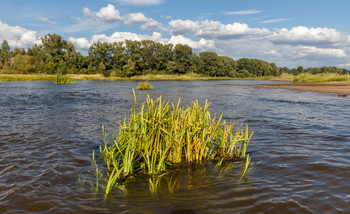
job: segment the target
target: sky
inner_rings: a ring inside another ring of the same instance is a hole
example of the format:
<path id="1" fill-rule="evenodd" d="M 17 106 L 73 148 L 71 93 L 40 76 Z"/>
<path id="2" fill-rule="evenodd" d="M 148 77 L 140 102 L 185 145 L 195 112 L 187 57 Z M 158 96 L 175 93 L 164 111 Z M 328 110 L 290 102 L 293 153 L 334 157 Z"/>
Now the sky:
<path id="1" fill-rule="evenodd" d="M 310 67 L 334 66 L 350 69 L 350 0 L 344 0 L 176 0 L 8 0 L 0 0 L 0 43 L 6 40 L 12 48 L 28 48 L 41 43 L 40 37 L 49 34 L 57 34 L 75 45 L 78 51 L 85 53 L 95 41 L 108 42 L 131 40 L 152 40 L 166 44 L 187 44 L 197 53 L 205 51 L 211 51 L 223 56 L 229 56 L 236 60 L 243 58 L 256 58 L 276 63 L 278 67 L 285 67 L 294 68 L 298 66 Z"/>

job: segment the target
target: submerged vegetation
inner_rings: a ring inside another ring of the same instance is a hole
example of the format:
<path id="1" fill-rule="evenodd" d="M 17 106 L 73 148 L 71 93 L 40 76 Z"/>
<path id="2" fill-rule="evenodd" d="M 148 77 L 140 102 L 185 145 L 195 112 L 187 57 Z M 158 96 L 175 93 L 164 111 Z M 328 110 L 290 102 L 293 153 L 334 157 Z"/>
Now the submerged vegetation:
<path id="1" fill-rule="evenodd" d="M 153 89 L 153 85 L 152 85 L 147 81 L 143 82 L 140 82 L 137 87 L 136 89 L 141 90 L 151 90 Z"/>
<path id="2" fill-rule="evenodd" d="M 197 100 L 187 107 L 180 107 L 181 102 L 173 103 L 162 101 L 162 96 L 155 100 L 147 96 L 146 102 L 142 103 L 137 109 L 136 102 L 136 96 L 134 91 L 134 97 L 135 107 L 131 109 L 130 115 L 123 120 L 125 121 L 118 123 L 119 127 L 111 137 L 107 137 L 103 146 L 100 146 L 100 154 L 104 161 L 106 170 L 99 170 L 96 164 L 96 175 L 100 177 L 105 175 L 107 178 L 105 192 L 108 195 L 114 187 L 125 189 L 124 183 L 135 175 L 140 174 L 149 176 L 151 193 L 156 187 L 159 179 L 170 172 L 192 163 L 204 163 L 211 160 L 215 160 L 218 166 L 224 165 L 225 162 L 237 163 L 243 163 L 242 177 L 243 177 L 249 165 L 250 159 L 246 152 L 248 144 L 252 135 L 248 133 L 248 125 L 234 130 L 234 123 L 228 123 L 222 120 L 222 115 L 217 119 L 209 112 L 210 103 L 206 101 L 204 106 L 199 104 Z M 93 161 L 95 162 L 95 155 L 93 155 Z"/>

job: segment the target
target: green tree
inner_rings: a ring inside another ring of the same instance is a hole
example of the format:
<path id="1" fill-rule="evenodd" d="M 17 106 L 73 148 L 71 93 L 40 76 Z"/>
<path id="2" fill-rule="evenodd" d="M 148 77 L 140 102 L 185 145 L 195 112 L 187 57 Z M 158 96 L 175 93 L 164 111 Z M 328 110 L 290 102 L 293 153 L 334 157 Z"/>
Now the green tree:
<path id="1" fill-rule="evenodd" d="M 112 45 L 111 51 L 112 57 L 112 65 L 113 69 L 120 70 L 122 70 L 122 68 L 127 62 L 127 56 L 125 53 L 126 49 L 124 45 L 124 42 L 114 42 Z"/>
<path id="2" fill-rule="evenodd" d="M 57 74 L 62 75 L 66 75 L 67 73 L 67 64 L 64 60 L 60 60 L 57 66 Z"/>
<path id="3" fill-rule="evenodd" d="M 271 75 L 276 76 L 280 76 L 280 72 L 278 68 L 275 63 L 270 63 L 271 73 Z"/>
<path id="4" fill-rule="evenodd" d="M 218 66 L 218 57 L 217 53 L 211 52 L 201 52 L 199 55 L 199 69 L 200 73 L 201 73 L 212 76 L 216 76 L 216 74 Z"/>
<path id="5" fill-rule="evenodd" d="M 218 59 L 218 66 L 216 76 L 222 76 L 231 77 L 235 77 L 236 75 L 236 70 L 237 64 L 235 60 L 229 57 L 223 56 L 219 56 Z"/>
<path id="6" fill-rule="evenodd" d="M 132 60 L 131 58 L 128 58 L 127 62 L 123 67 L 123 72 L 125 76 L 130 77 L 135 75 L 135 64 L 137 64 L 133 61 Z"/>
<path id="7" fill-rule="evenodd" d="M 156 43 L 155 53 L 154 53 L 156 61 L 156 64 L 155 69 L 161 72 L 164 71 L 168 72 L 169 69 L 166 67 L 169 65 L 168 62 L 173 61 L 174 61 L 174 55 L 173 48 L 173 44 L 166 44 L 164 45 L 160 43 Z M 175 71 L 171 69 L 170 69 L 172 74 Z"/>
<path id="8" fill-rule="evenodd" d="M 155 69 L 156 69 L 156 60 L 155 56 L 156 46 L 154 41 L 148 40 L 143 40 L 142 42 L 141 40 L 140 55 L 141 61 L 140 65 L 141 64 L 140 68 L 142 69 L 142 74 L 144 75 L 146 71 L 150 71 L 149 72 Z"/>
<path id="9" fill-rule="evenodd" d="M 134 68 L 130 70 L 129 68 L 128 70 L 132 71 L 133 74 L 134 72 L 134 75 L 141 75 L 142 73 L 142 68 L 141 49 L 141 42 L 137 41 L 126 40 L 125 43 L 126 49 L 126 53 L 128 56 L 127 67 L 132 68 Z M 128 60 L 130 59 L 133 63 L 132 63 Z M 132 65 L 134 66 L 131 66 Z M 128 75 L 129 77 L 129 74 Z"/>
<path id="10" fill-rule="evenodd" d="M 5 63 L 6 60 L 7 62 L 10 58 L 10 46 L 9 46 L 7 41 L 5 39 L 2 43 L 0 53 L 0 61 L 3 63 Z"/>
<path id="11" fill-rule="evenodd" d="M 174 61 L 175 59 L 176 68 L 175 72 L 179 74 L 183 74 L 189 71 L 191 58 L 192 54 L 192 48 L 187 45 L 179 44 L 177 44 L 174 49 Z"/>
<path id="12" fill-rule="evenodd" d="M 13 60 L 12 67 L 12 69 L 20 73 L 26 74 L 30 73 L 34 73 L 36 71 L 35 64 L 35 59 L 33 56 L 25 55 L 16 55 Z"/>
<path id="13" fill-rule="evenodd" d="M 298 73 L 301 74 L 299 73 L 304 73 L 304 69 L 303 66 L 298 66 L 297 69 Z"/>

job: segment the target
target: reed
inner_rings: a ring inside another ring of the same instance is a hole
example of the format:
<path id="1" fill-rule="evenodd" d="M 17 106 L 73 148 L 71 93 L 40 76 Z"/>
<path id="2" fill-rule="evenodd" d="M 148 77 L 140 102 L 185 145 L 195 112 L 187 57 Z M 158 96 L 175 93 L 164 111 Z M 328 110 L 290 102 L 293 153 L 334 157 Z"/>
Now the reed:
<path id="1" fill-rule="evenodd" d="M 153 89 L 153 85 L 152 85 L 147 81 L 143 81 L 145 82 L 140 82 L 137 87 L 136 89 L 141 90 L 151 90 Z"/>
<path id="2" fill-rule="evenodd" d="M 53 82 L 57 85 L 66 84 L 73 84 L 76 82 L 73 82 L 72 78 L 68 77 L 69 76 L 57 74 L 56 77 L 55 81 Z"/>
<path id="3" fill-rule="evenodd" d="M 242 162 L 246 163 L 245 168 L 248 168 L 250 158 L 246 156 L 246 149 L 252 135 L 248 133 L 248 124 L 244 128 L 234 129 L 234 123 L 228 123 L 222 120 L 222 114 L 218 119 L 209 112 L 210 103 L 206 101 L 204 105 L 199 104 L 197 100 L 193 101 L 188 107 L 181 107 L 181 99 L 176 103 L 170 103 L 162 100 L 161 96 L 155 100 L 147 96 L 146 101 L 138 107 L 136 105 L 136 96 L 133 89 L 135 106 L 131 110 L 129 115 L 123 121 L 119 123 L 119 128 L 113 133 L 112 138 L 108 137 L 103 146 L 100 147 L 100 152 L 106 165 L 108 181 L 105 193 L 109 194 L 113 187 L 121 187 L 128 178 L 135 174 L 140 173 L 145 174 L 150 176 L 150 189 L 153 193 L 157 185 L 158 178 L 164 173 L 181 168 L 184 164 L 201 163 L 211 160 Z M 244 176 L 246 170 L 244 170 L 242 177 Z M 112 142 L 107 139 L 114 139 Z"/>

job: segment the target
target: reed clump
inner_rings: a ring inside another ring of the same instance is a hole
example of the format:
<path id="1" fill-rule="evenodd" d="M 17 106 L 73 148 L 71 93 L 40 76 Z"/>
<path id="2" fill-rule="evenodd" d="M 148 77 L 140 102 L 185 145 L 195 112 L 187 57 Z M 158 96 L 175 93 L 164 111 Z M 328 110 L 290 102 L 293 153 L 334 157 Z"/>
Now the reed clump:
<path id="1" fill-rule="evenodd" d="M 147 81 L 143 82 L 140 82 L 137 87 L 136 89 L 141 90 L 151 90 L 153 89 L 153 85 L 152 85 Z"/>
<path id="2" fill-rule="evenodd" d="M 242 162 L 245 166 L 242 176 L 243 178 L 250 161 L 249 155 L 246 155 L 247 147 L 252 135 L 248 133 L 248 125 L 240 126 L 239 129 L 234 129 L 234 123 L 228 123 L 222 120 L 222 114 L 218 119 L 209 112 L 210 103 L 206 101 L 204 105 L 199 104 L 197 100 L 193 101 L 188 107 L 180 107 L 181 102 L 180 100 L 176 103 L 171 103 L 163 101 L 161 95 L 156 101 L 148 96 L 145 102 L 136 108 L 136 98 L 134 90 L 134 97 L 135 107 L 131 109 L 130 114 L 122 122 L 118 123 L 119 127 L 109 139 L 113 139 L 111 141 L 105 140 L 104 146 L 100 146 L 100 152 L 106 167 L 107 183 L 105 193 L 109 194 L 114 187 L 124 188 L 123 183 L 133 176 L 140 173 L 147 175 L 151 178 L 173 170 L 179 169 L 186 164 L 199 163 L 204 163 L 211 160 L 216 160 L 219 165 L 226 161 L 233 161 L 237 163 Z"/>
<path id="3" fill-rule="evenodd" d="M 57 74 L 56 76 L 55 83 L 56 85 L 67 84 L 73 84 L 76 82 L 73 82 L 73 79 L 65 75 L 63 75 Z"/>

